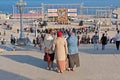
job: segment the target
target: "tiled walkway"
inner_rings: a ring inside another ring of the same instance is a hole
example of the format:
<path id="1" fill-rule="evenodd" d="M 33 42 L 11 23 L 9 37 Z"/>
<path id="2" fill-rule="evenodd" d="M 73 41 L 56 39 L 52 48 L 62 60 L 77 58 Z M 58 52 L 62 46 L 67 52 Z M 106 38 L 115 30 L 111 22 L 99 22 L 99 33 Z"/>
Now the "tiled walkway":
<path id="1" fill-rule="evenodd" d="M 85 45 L 81 44 L 79 50 L 80 63 L 80 67 L 79 68 L 75 68 L 75 71 L 65 71 L 63 74 L 55 72 L 57 71 L 52 71 L 46 70 L 46 66 L 47 66 L 46 62 L 43 61 L 43 51 L 39 51 L 39 49 L 31 46 L 21 47 L 16 47 L 18 48 L 17 50 L 19 51 L 5 51 L 0 53 L 0 80 L 120 80 L 120 51 L 117 51 L 115 47 L 115 44 L 108 44 L 106 50 L 102 51 L 101 48 L 101 46 L 99 46 L 99 50 L 95 50 L 93 49 L 93 45 Z M 55 65 L 57 64 L 55 63 L 54 63 Z"/>

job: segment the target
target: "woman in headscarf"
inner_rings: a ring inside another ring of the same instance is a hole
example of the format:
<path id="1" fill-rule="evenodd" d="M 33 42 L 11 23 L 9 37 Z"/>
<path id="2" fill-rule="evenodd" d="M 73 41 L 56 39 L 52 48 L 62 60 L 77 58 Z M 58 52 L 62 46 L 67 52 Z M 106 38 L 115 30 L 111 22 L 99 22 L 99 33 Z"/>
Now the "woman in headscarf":
<path id="1" fill-rule="evenodd" d="M 78 52 L 79 54 L 78 49 L 78 41 L 77 36 L 74 36 L 76 35 L 72 32 L 69 32 L 68 35 L 70 37 L 67 38 L 68 50 L 68 57 L 69 67 L 72 72 L 74 69 L 75 64 L 77 68 L 78 67 L 80 66 L 79 60 L 79 57 Z"/>
<path id="2" fill-rule="evenodd" d="M 68 51 L 67 44 L 66 40 L 63 38 L 62 34 L 63 33 L 59 31 L 58 33 L 57 31 L 57 38 L 54 40 L 52 49 L 53 49 L 54 52 L 55 50 L 55 57 L 57 62 L 58 72 L 62 72 L 61 73 L 65 70 L 66 70 L 66 63 Z"/>

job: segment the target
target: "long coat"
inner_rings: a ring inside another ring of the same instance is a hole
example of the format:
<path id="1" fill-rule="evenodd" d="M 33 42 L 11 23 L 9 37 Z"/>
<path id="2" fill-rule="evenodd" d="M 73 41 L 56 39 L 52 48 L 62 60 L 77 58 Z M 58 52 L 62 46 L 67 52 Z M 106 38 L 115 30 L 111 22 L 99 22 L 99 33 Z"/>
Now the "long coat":
<path id="1" fill-rule="evenodd" d="M 68 52 L 67 42 L 64 38 L 60 37 L 57 37 L 54 41 L 53 43 L 52 50 L 55 51 L 55 56 L 56 60 L 61 61 L 62 60 L 66 60 Z"/>
<path id="2" fill-rule="evenodd" d="M 108 44 L 107 43 L 107 37 L 106 36 L 102 36 L 101 39 L 101 43 L 104 45 Z"/>

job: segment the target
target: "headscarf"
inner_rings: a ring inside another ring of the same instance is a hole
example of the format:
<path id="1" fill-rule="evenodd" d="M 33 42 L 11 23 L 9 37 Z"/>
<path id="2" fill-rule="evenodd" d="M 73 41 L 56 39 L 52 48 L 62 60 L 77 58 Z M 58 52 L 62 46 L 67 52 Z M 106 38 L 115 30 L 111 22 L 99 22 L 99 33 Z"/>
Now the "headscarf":
<path id="1" fill-rule="evenodd" d="M 68 36 L 71 36 L 75 34 L 71 31 L 69 31 L 68 34 Z"/>
<path id="2" fill-rule="evenodd" d="M 57 37 L 62 37 L 62 32 L 60 31 L 57 32 Z"/>

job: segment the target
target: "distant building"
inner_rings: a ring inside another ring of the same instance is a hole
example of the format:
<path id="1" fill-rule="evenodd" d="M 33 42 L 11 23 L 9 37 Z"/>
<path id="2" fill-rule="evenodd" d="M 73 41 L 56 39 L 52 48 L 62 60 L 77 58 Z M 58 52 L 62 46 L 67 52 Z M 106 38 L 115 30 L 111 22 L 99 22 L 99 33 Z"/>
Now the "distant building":
<path id="1" fill-rule="evenodd" d="M 0 19 L 9 19 L 10 15 L 8 14 L 3 14 L 1 10 L 0 13 Z"/>

